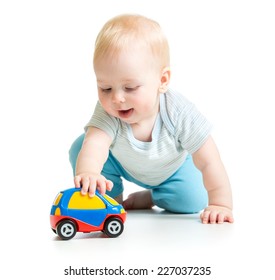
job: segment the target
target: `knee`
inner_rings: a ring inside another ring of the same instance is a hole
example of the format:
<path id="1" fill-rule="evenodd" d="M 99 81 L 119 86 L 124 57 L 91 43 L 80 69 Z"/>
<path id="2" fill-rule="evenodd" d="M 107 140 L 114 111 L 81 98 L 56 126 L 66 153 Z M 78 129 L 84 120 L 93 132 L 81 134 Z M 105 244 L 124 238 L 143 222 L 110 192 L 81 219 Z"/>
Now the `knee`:
<path id="1" fill-rule="evenodd" d="M 173 213 L 186 214 L 192 214 L 200 212 L 203 209 L 207 206 L 207 200 L 208 202 L 207 193 L 204 189 L 196 193 L 194 192 L 179 193 L 175 192 L 176 193 L 162 193 L 154 192 L 153 190 L 152 195 L 153 201 L 155 205 L 168 211 Z"/>
<path id="2" fill-rule="evenodd" d="M 79 152 L 82 146 L 83 141 L 85 136 L 85 134 L 82 134 L 75 140 L 71 146 L 70 150 L 69 151 L 69 160 L 73 169 L 74 173 L 75 171 L 76 163 Z"/>

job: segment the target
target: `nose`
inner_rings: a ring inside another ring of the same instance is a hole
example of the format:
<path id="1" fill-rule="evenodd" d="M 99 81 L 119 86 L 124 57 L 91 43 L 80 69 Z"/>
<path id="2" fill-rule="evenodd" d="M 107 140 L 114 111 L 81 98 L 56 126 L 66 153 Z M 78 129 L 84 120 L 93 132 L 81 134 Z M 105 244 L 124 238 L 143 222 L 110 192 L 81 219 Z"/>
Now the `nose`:
<path id="1" fill-rule="evenodd" d="M 115 103 L 119 104 L 120 103 L 124 103 L 125 101 L 124 93 L 121 91 L 115 91 L 117 92 L 113 92 L 112 98 L 112 102 Z"/>

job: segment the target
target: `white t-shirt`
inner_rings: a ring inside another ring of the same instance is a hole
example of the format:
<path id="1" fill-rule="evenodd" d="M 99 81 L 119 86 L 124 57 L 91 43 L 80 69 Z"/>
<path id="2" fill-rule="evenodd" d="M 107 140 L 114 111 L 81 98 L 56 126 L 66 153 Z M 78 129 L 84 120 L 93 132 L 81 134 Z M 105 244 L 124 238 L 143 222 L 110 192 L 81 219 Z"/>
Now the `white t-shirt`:
<path id="1" fill-rule="evenodd" d="M 120 163 L 127 173 L 142 183 L 152 186 L 157 186 L 171 176 L 183 163 L 187 155 L 195 152 L 200 148 L 210 135 L 211 125 L 201 113 L 197 110 L 195 106 L 179 93 L 170 89 L 164 94 L 160 94 L 160 110 L 153 129 L 151 142 L 143 142 L 135 139 L 130 125 L 106 113 L 98 101 L 93 115 L 91 119 L 85 127 L 86 130 L 89 126 L 96 127 L 106 132 L 113 139 L 110 149 L 113 155 Z"/>

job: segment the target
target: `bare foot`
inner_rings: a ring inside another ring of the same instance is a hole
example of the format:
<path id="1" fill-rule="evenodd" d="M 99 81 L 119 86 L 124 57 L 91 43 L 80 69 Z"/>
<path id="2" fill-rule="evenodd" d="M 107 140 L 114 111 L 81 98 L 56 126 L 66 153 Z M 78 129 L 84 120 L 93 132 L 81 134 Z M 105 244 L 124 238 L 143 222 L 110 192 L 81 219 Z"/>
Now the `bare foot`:
<path id="1" fill-rule="evenodd" d="M 154 205 L 152 199 L 151 193 L 149 190 L 145 190 L 143 191 L 135 192 L 129 195 L 127 199 L 122 203 L 123 207 L 127 210 L 134 209 L 149 209 L 153 207 Z"/>
<path id="2" fill-rule="evenodd" d="M 118 195 L 118 196 L 114 198 L 119 204 L 122 204 L 123 200 L 123 194 L 122 194 Z"/>

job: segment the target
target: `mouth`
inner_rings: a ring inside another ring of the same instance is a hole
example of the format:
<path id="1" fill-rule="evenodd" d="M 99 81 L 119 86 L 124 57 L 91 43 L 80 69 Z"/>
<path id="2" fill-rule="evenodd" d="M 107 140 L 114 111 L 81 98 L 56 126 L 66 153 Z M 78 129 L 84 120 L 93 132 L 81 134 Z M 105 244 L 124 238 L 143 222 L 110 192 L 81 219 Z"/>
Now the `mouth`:
<path id="1" fill-rule="evenodd" d="M 135 109 L 131 108 L 127 110 L 119 110 L 118 113 L 120 118 L 129 118 L 132 114 L 134 110 Z"/>

